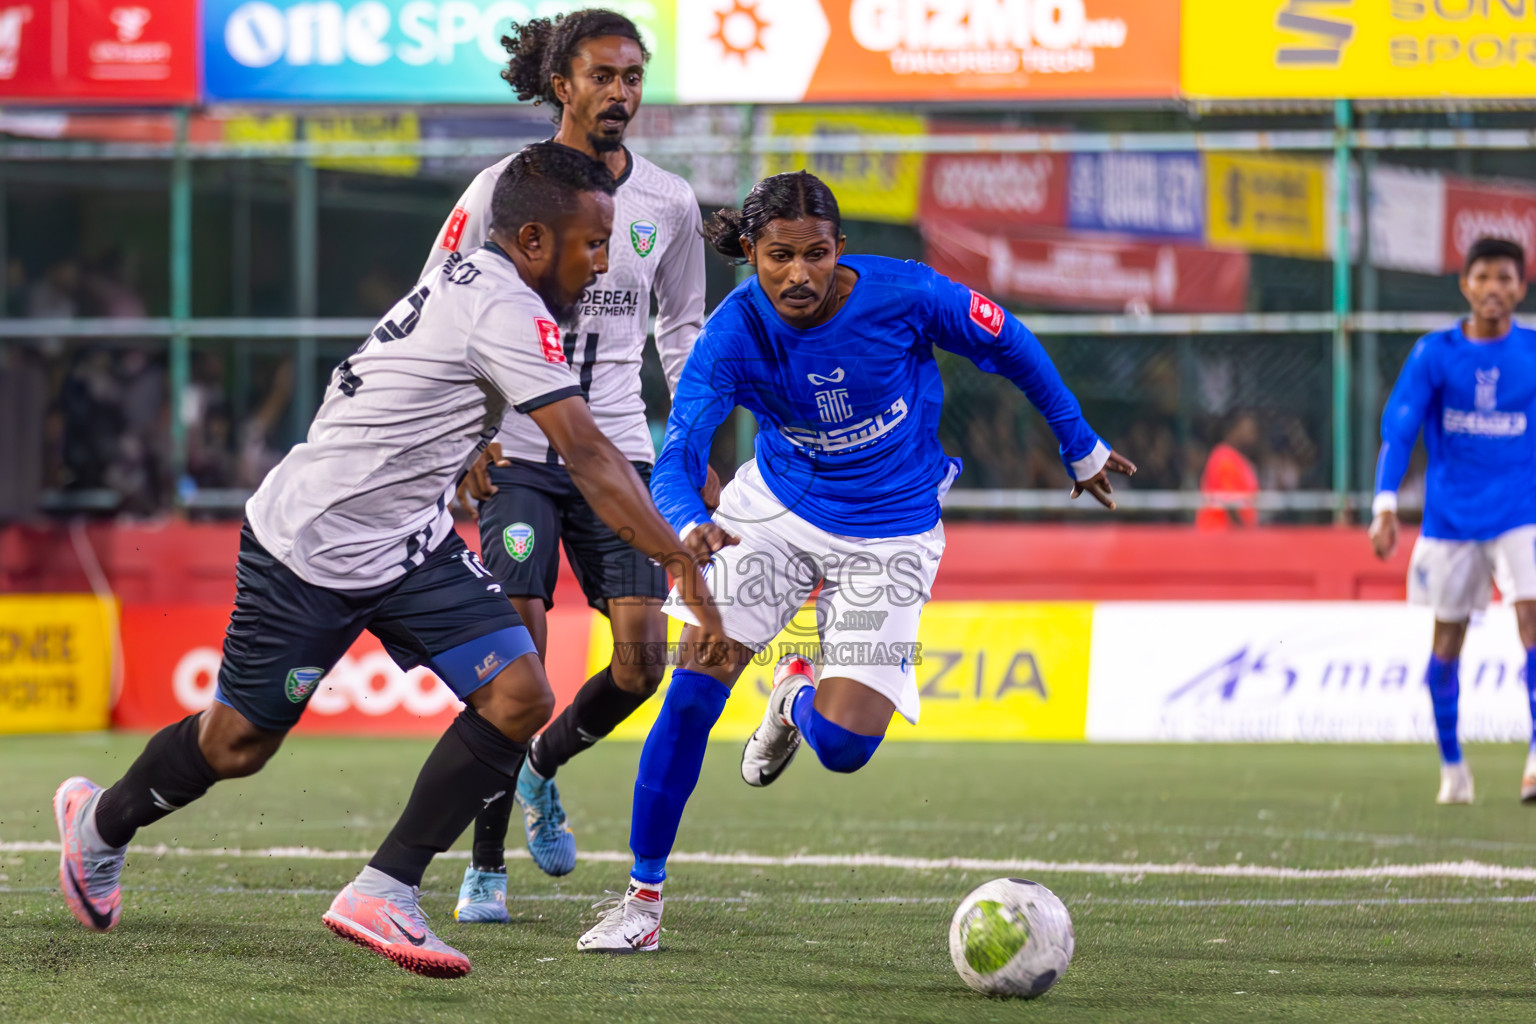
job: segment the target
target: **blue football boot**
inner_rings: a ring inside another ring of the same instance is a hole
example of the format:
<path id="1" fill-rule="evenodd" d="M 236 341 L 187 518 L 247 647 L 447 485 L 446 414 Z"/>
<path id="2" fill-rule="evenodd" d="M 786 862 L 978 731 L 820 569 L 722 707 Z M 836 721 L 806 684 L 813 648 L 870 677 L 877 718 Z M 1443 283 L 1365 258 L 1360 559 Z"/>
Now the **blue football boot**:
<path id="1" fill-rule="evenodd" d="M 577 855 L 575 838 L 569 827 L 556 784 L 539 776 L 525 759 L 517 784 L 517 797 L 524 810 L 527 845 L 533 860 L 547 875 L 558 877 L 570 873 L 576 865 Z"/>

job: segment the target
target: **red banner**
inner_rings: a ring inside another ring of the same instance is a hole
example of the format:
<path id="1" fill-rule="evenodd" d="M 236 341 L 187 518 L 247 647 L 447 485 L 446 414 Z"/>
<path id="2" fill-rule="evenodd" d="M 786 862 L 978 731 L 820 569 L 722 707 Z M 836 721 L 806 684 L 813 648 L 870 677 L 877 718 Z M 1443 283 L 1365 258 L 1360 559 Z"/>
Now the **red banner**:
<path id="1" fill-rule="evenodd" d="M 1070 157 L 1060 154 L 934 154 L 926 159 L 919 211 L 922 221 L 942 219 L 975 227 L 1026 225 L 1061 227 L 1066 225 Z"/>
<path id="2" fill-rule="evenodd" d="M 1445 184 L 1445 221 L 1444 268 L 1446 272 L 1461 273 L 1468 247 L 1480 237 L 1493 237 L 1517 241 L 1526 251 L 1528 277 L 1536 266 L 1536 190 L 1505 185 L 1494 186 L 1466 179 L 1447 177 Z"/>
<path id="3" fill-rule="evenodd" d="M 112 725 L 122 729 L 157 729 L 207 707 L 212 702 L 222 655 L 222 641 L 229 614 L 228 607 L 195 605 L 127 605 L 122 612 L 124 684 L 112 712 Z M 441 734 L 461 705 L 443 683 L 425 667 L 403 673 L 371 634 L 365 633 L 318 686 L 296 731 L 335 734 Z M 594 613 L 581 607 L 549 612 L 549 656 L 547 668 L 559 707 L 565 706 L 584 680 L 589 626 Z"/>
<path id="4" fill-rule="evenodd" d="M 197 6 L 192 0 L 0 0 L 0 101 L 189 104 L 197 100 Z"/>
<path id="5" fill-rule="evenodd" d="M 1068 235 L 1021 236 L 987 233 L 950 222 L 925 223 L 926 260 L 941 273 L 997 298 L 1046 307 L 1141 312 L 1213 313 L 1242 311 L 1245 307 L 1250 265 L 1246 254 L 1179 245 Z"/>

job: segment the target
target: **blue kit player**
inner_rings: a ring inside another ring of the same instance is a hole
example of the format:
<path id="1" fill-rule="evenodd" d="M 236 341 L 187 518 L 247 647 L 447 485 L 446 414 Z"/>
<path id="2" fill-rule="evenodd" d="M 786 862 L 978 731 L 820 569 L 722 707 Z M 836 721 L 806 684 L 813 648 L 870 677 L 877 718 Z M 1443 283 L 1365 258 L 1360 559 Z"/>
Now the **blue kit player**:
<path id="1" fill-rule="evenodd" d="M 707 322 L 681 375 L 651 486 L 657 505 L 697 559 L 714 556 L 706 575 L 718 603 L 727 643 L 704 645 L 698 617 L 669 599 L 668 611 L 684 621 L 682 657 L 641 755 L 632 811 L 631 846 L 635 859 L 628 890 L 578 942 L 579 950 L 618 953 L 657 950 L 665 868 L 686 803 L 697 782 L 708 736 L 742 670 L 778 634 L 817 587 L 818 664 L 790 652 L 778 662 L 764 720 L 746 745 L 740 769 L 749 785 L 768 786 L 787 768 L 803 739 L 830 771 L 854 772 L 870 760 L 895 713 L 915 723 L 919 712 L 915 670 L 919 618 L 945 545 L 939 502 L 961 468 L 937 440 L 943 389 L 933 350 L 936 345 L 1014 381 L 1044 416 L 1057 437 L 1075 496 L 1086 491 L 1113 509 L 1108 471 L 1131 474 L 1135 467 L 1099 440 L 1032 333 L 990 300 L 918 263 L 845 255 L 837 202 L 823 182 L 803 171 L 769 177 L 753 187 L 740 213 L 722 211 L 706 229 L 706 238 L 720 252 L 756 271 L 724 301 Z M 737 405 L 759 419 L 754 459 L 738 469 L 713 517 L 699 496 L 715 431 Z"/>
<path id="2" fill-rule="evenodd" d="M 361 347 L 337 368 L 309 433 L 266 478 L 247 506 L 236 572 L 235 599 L 213 706 L 158 732 L 120 780 L 106 790 L 79 776 L 63 782 L 53 800 L 61 841 L 60 889 L 74 916 L 90 930 L 109 931 L 121 912 L 120 874 L 129 842 L 140 829 L 200 798 L 218 781 L 254 775 L 276 752 L 331 668 L 365 629 L 377 636 L 402 669 L 426 664 L 466 703 L 423 765 L 400 818 L 368 865 L 339 893 L 322 920 L 332 931 L 420 975 L 457 978 L 470 972 L 470 961 L 432 933 L 419 906 L 419 884 L 434 855 L 447 849 L 486 805 L 514 789 L 530 739 L 549 718 L 554 701 L 533 641 L 494 577 L 456 534 L 447 506 L 461 474 L 489 444 L 510 406 L 530 416 L 567 464 L 572 480 L 597 514 L 688 583 L 714 643 L 725 643 L 718 617 L 704 598 L 702 577 L 628 461 L 597 427 L 561 346 L 559 321 L 569 322 L 582 292 L 605 270 L 616 183 L 609 169 L 580 152 L 546 143 L 527 148 L 510 161 L 495 185 L 489 241 L 467 258 L 456 255 L 386 314 Z"/>
<path id="3" fill-rule="evenodd" d="M 1432 649 L 1426 674 L 1442 759 L 1439 804 L 1471 804 L 1474 781 L 1458 744 L 1458 662 L 1470 615 L 1487 607 L 1494 581 L 1516 612 L 1520 640 L 1527 651 L 1526 680 L 1536 720 L 1536 446 L 1531 424 L 1536 418 L 1536 333 L 1513 322 L 1513 311 L 1526 295 L 1524 250 L 1514 242 L 1484 237 L 1470 246 L 1459 285 L 1471 308 L 1466 320 L 1421 338 L 1410 353 L 1384 410 L 1370 538 L 1377 556 L 1389 559 L 1398 545 L 1397 493 L 1421 427 L 1428 455 L 1422 530 L 1412 553 L 1408 582 L 1409 601 L 1433 607 L 1435 620 Z M 1536 739 L 1520 782 L 1522 802 L 1536 802 Z"/>

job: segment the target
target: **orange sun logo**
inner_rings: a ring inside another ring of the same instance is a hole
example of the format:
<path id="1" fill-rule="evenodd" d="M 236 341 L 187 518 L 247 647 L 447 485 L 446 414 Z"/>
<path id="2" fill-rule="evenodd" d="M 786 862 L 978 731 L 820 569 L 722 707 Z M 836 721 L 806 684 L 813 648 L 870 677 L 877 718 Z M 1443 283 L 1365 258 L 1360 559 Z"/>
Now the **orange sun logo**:
<path id="1" fill-rule="evenodd" d="M 765 52 L 761 35 L 771 25 L 757 14 L 758 0 L 732 0 L 729 10 L 716 10 L 717 30 L 710 38 L 720 43 L 725 55 L 734 56 L 744 65 L 752 51 Z"/>

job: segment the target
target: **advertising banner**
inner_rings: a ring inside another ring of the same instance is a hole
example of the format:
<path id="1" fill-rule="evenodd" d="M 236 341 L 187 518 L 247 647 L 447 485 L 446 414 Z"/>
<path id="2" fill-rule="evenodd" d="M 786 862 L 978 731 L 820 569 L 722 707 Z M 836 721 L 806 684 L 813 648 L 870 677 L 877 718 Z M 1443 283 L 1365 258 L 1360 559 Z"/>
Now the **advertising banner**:
<path id="1" fill-rule="evenodd" d="M 901 740 L 1082 740 L 1087 697 L 1089 636 L 1093 605 L 1081 603 L 932 602 L 924 609 L 920 628 L 921 660 L 915 668 L 921 703 L 920 722 L 914 727 L 897 717 L 887 736 Z M 807 605 L 739 679 L 711 738 L 745 740 L 761 721 L 776 662 L 783 654 L 797 652 L 815 659 L 817 648 L 814 608 Z M 617 738 L 644 739 L 659 712 L 661 699 L 651 699 L 612 733 Z M 587 672 L 598 672 L 612 657 L 611 637 L 606 630 L 592 630 Z M 670 620 L 672 641 L 680 636 L 677 620 Z"/>
<path id="2" fill-rule="evenodd" d="M 1181 84 L 1186 95 L 1199 98 L 1363 98 L 1526 97 L 1532 95 L 1536 41 L 1527 0 L 1242 0 L 1183 0 Z"/>
<path id="3" fill-rule="evenodd" d="M 507 103 L 514 100 L 507 84 L 498 76 L 508 58 L 499 41 L 509 24 L 589 6 L 585 3 L 520 0 L 204 0 L 203 41 L 206 92 L 212 100 L 264 100 L 310 102 Z M 613 0 L 605 5 L 634 18 L 653 54 L 646 76 L 646 98 L 653 102 L 673 102 L 673 8 L 671 0 Z"/>
<path id="4" fill-rule="evenodd" d="M 1423 678 L 1434 627 L 1430 609 L 1376 602 L 1193 603 L 1109 603 L 1095 606 L 1087 737 L 1099 741 L 1260 741 L 1423 742 L 1435 737 L 1430 699 Z M 1511 607 L 1496 606 L 1470 627 L 1461 660 L 1460 735 L 1464 741 L 1528 741 L 1531 715 L 1523 675 L 1526 660 Z"/>
<path id="5" fill-rule="evenodd" d="M 1496 185 L 1448 176 L 1445 183 L 1444 242 L 1443 248 L 1444 272 L 1462 271 L 1467 249 L 1480 237 L 1496 237 L 1518 242 L 1526 251 L 1528 276 L 1536 264 L 1536 189 L 1509 185 Z"/>
<path id="6" fill-rule="evenodd" d="M 161 728 L 211 704 L 222 659 L 222 642 L 229 615 L 228 607 L 189 605 L 129 605 L 123 609 L 124 680 L 122 690 L 112 710 L 112 725 L 121 728 L 148 730 Z M 372 635 L 365 632 L 317 687 L 296 730 L 301 733 L 439 735 L 461 707 L 452 692 L 426 667 L 402 672 Z M 589 622 L 597 614 L 584 608 L 549 612 L 551 658 L 548 667 L 558 704 L 565 705 L 584 679 L 579 652 L 586 651 Z"/>
<path id="7" fill-rule="evenodd" d="M 680 102 L 933 101 L 1174 96 L 1178 79 L 1178 0 L 824 0 L 677 0 L 677 89 Z"/>
<path id="8" fill-rule="evenodd" d="M 1061 234 L 1032 236 L 992 233 L 940 221 L 924 223 L 925 260 L 940 272 L 1003 301 L 1043 307 L 1141 312 L 1238 312 L 1245 309 L 1250 261 L 1245 253 L 1217 251 L 1194 246 Z"/>
<path id="9" fill-rule="evenodd" d="M 834 191 L 842 215 L 849 218 L 909 224 L 916 218 L 923 163 L 922 154 L 882 153 L 814 153 L 794 152 L 765 154 L 760 161 L 760 178 L 805 168 L 819 177 Z M 925 129 L 925 120 L 919 116 L 855 110 L 789 111 L 768 112 L 759 126 L 760 133 L 771 136 L 810 137 L 849 135 L 922 135 Z"/>
<path id="10" fill-rule="evenodd" d="M 197 101 L 197 5 L 195 0 L 0 0 L 0 102 L 34 101 L 103 104 L 189 104 Z"/>
<path id="11" fill-rule="evenodd" d="M 1439 173 L 1398 167 L 1378 166 L 1371 170 L 1369 177 L 1369 203 L 1368 214 L 1370 263 L 1380 268 L 1438 275 L 1443 271 L 1447 194 L 1445 177 Z"/>
<path id="12" fill-rule="evenodd" d="M 1328 170 L 1325 161 L 1286 157 L 1211 153 L 1206 155 L 1207 239 L 1214 246 L 1307 258 L 1326 258 L 1331 252 L 1328 227 Z"/>
<path id="13" fill-rule="evenodd" d="M 89 595 L 0 595 L 0 734 L 95 730 L 107 728 L 111 681 L 111 653 L 114 606 Z"/>
<path id="14" fill-rule="evenodd" d="M 1071 158 L 1064 154 L 929 154 L 924 169 L 919 215 L 922 220 L 941 219 L 976 227 L 1041 226 L 1060 227 L 1066 224 L 1068 172 Z"/>
<path id="15" fill-rule="evenodd" d="M 1077 229 L 1200 240 L 1204 240 L 1205 202 L 1204 176 L 1199 153 L 1109 153 L 1105 154 L 1076 154 L 1072 155 L 1068 202 L 1068 223 Z"/>

